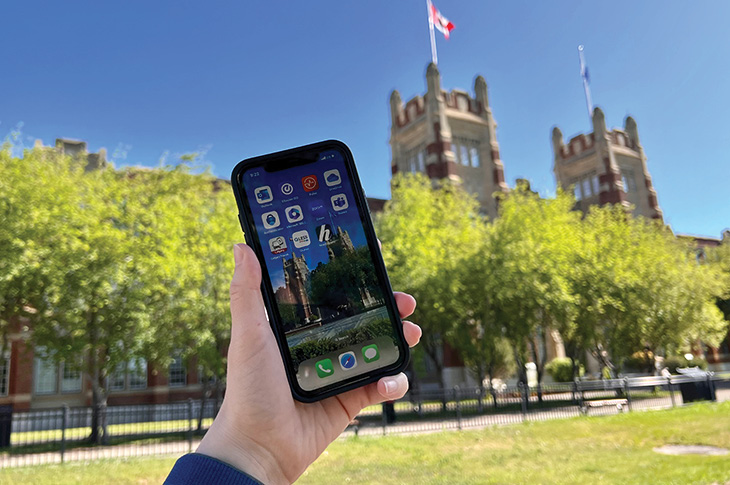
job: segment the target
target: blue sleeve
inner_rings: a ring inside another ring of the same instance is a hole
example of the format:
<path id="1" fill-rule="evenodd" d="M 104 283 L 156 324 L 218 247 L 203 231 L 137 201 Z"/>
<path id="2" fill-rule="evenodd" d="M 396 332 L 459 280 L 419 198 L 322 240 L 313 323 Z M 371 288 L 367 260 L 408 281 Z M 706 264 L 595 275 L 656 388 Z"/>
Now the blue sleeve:
<path id="1" fill-rule="evenodd" d="M 190 453 L 185 455 L 178 459 L 164 483 L 167 485 L 194 485 L 205 484 L 228 485 L 263 485 L 259 481 L 253 478 L 241 471 L 223 462 L 211 457 L 202 454 L 194 453 Z"/>

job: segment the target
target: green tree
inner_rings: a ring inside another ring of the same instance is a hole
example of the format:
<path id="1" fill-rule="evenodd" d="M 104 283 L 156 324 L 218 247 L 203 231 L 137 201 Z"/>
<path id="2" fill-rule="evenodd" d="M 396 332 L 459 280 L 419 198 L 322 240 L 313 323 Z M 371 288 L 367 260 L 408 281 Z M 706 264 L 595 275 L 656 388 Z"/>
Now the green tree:
<path id="1" fill-rule="evenodd" d="M 620 207 L 593 208 L 583 222 L 579 240 L 579 249 L 575 254 L 570 277 L 572 291 L 577 297 L 575 331 L 565 339 L 571 357 L 575 358 L 580 351 L 588 350 L 613 374 L 618 362 L 645 348 L 655 352 L 686 348 L 699 338 L 715 342 L 725 327 L 712 303 L 721 290 L 722 280 L 713 266 L 697 264 L 693 249 L 680 242 L 662 224 L 640 218 L 629 218 Z"/>
<path id="2" fill-rule="evenodd" d="M 549 331 L 554 330 L 565 336 L 573 333 L 575 312 L 575 299 L 567 279 L 575 244 L 576 233 L 579 229 L 580 215 L 572 210 L 574 201 L 562 192 L 555 199 L 544 199 L 531 192 L 525 187 L 517 187 L 501 204 L 500 217 L 494 221 L 490 239 L 476 259 L 484 265 L 484 269 L 476 272 L 484 278 L 483 285 L 491 295 L 491 310 L 497 325 L 503 329 L 504 337 L 511 343 L 521 382 L 527 383 L 525 364 L 529 358 L 535 363 L 539 385 L 545 372 Z"/>
<path id="3" fill-rule="evenodd" d="M 471 310 L 461 305 L 458 297 L 465 287 L 464 273 L 471 269 L 463 264 L 478 247 L 484 222 L 478 210 L 478 202 L 458 187 L 446 181 L 437 186 L 421 173 L 394 176 L 392 188 L 392 199 L 387 203 L 384 211 L 375 218 L 377 232 L 383 243 L 383 255 L 393 287 L 412 294 L 419 303 L 413 318 L 423 326 L 422 349 L 436 366 L 438 374 L 442 376 L 443 363 L 440 358 L 444 341 L 452 337 L 454 328 L 467 324 Z"/>

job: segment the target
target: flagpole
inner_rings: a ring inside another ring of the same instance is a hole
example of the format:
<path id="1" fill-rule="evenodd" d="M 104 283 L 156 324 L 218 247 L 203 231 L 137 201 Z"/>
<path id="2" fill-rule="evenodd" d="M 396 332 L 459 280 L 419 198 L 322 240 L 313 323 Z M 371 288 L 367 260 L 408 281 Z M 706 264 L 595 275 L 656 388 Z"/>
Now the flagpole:
<path id="1" fill-rule="evenodd" d="M 426 0 L 427 6 L 427 11 L 429 23 L 430 38 L 431 46 L 432 62 L 437 65 L 438 62 L 434 31 L 433 18 L 432 13 L 431 2 L 430 0 Z"/>
<path id="2" fill-rule="evenodd" d="M 583 84 L 589 118 L 592 119 L 593 109 L 589 85 L 588 84 L 588 74 L 583 54 L 584 46 L 579 44 L 578 48 L 580 65 L 580 71 Z"/>

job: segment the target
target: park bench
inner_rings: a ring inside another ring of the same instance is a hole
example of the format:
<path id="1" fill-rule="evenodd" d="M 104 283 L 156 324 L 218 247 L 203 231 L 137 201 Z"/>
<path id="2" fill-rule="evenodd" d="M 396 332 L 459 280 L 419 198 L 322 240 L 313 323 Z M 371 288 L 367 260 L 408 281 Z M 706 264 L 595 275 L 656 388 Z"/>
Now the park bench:
<path id="1" fill-rule="evenodd" d="M 625 398 L 619 398 L 615 399 L 610 399 L 598 400 L 586 401 L 583 403 L 582 412 L 586 415 L 589 409 L 604 407 L 615 407 L 619 412 L 623 412 L 624 407 L 628 405 L 628 400 Z"/>

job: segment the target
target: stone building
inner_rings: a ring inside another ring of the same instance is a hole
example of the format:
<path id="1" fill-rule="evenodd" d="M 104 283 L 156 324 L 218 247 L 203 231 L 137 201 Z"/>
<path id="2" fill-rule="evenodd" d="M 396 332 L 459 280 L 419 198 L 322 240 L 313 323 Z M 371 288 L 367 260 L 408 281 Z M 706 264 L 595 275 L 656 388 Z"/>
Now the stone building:
<path id="1" fill-rule="evenodd" d="M 317 317 L 312 311 L 309 299 L 310 272 L 304 255 L 297 257 L 293 251 L 291 259 L 283 259 L 283 265 L 285 281 L 285 287 L 277 290 L 277 297 L 281 303 L 286 303 L 294 305 L 297 319 L 308 323 Z"/>
<path id="2" fill-rule="evenodd" d="M 508 188 L 505 182 L 503 165 L 500 156 L 496 133 L 497 126 L 489 106 L 487 85 L 483 76 L 477 76 L 474 83 L 474 97 L 462 90 L 454 89 L 449 92 L 442 90 L 440 74 L 436 65 L 431 63 L 426 70 L 427 92 L 422 96 L 415 96 L 404 104 L 398 91 L 394 90 L 390 96 L 392 172 L 423 172 L 433 179 L 449 179 L 462 183 L 465 189 L 476 195 L 485 214 L 492 218 L 497 217 L 497 204 L 494 194 L 507 192 Z"/>
<path id="3" fill-rule="evenodd" d="M 498 217 L 498 203 L 495 195 L 508 192 L 496 133 L 497 127 L 489 102 L 487 83 L 480 74 L 474 81 L 474 96 L 460 89 L 444 90 L 441 85 L 441 77 L 437 66 L 431 62 L 426 71 L 427 91 L 424 96 L 417 95 L 404 104 L 398 91 L 394 90 L 390 96 L 391 132 L 390 138 L 392 175 L 401 172 L 422 172 L 433 180 L 449 179 L 462 185 L 464 189 L 477 197 L 483 213 L 492 219 Z M 442 380 L 446 386 L 475 384 L 465 368 L 456 350 L 444 343 Z M 547 351 L 550 358 L 565 355 L 558 335 L 550 340 Z M 383 206 L 376 201 L 369 200 L 370 208 Z"/>
<path id="4" fill-rule="evenodd" d="M 552 132 L 552 141 L 554 156 L 554 171 L 557 184 L 565 190 L 573 190 L 577 201 L 576 208 L 586 213 L 591 205 L 619 204 L 633 208 L 632 214 L 654 219 L 663 220 L 662 214 L 647 166 L 645 153 L 639 139 L 637 125 L 634 119 L 630 116 L 626 118 L 624 129 L 607 130 L 603 111 L 597 107 L 592 115 L 593 132 L 586 134 L 578 134 L 565 145 L 561 131 L 556 125 Z"/>

